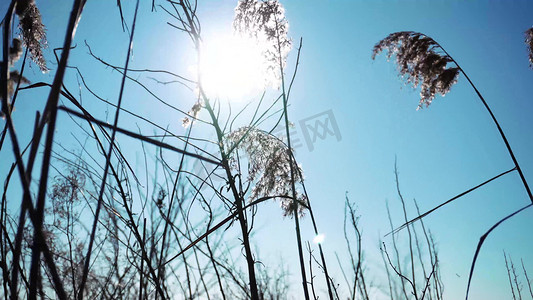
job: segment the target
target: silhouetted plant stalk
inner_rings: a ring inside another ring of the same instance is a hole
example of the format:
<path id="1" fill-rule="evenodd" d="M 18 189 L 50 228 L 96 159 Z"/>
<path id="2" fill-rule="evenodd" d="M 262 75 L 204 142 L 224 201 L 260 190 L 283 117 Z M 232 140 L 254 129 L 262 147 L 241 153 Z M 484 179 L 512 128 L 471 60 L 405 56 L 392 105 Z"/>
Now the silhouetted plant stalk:
<path id="1" fill-rule="evenodd" d="M 141 264 L 139 272 L 139 278 L 140 276 L 139 285 L 139 300 L 141 300 L 143 299 L 142 294 L 143 296 L 143 277 L 144 273 L 143 272 L 144 263 L 144 259 L 145 258 L 141 257 Z M 142 243 L 144 246 L 146 243 L 146 218 L 144 218 L 143 226 L 143 230 Z"/>
<path id="2" fill-rule="evenodd" d="M 349 280 L 339 259 L 338 261 L 345 280 L 350 291 L 350 299 L 358 299 L 358 292 L 362 300 L 369 300 L 369 298 L 363 265 L 364 260 L 362 246 L 362 233 L 359 227 L 359 218 L 361 217 L 356 215 L 356 209 L 353 204 L 349 202 L 348 193 L 346 193 L 345 200 L 344 218 L 343 227 L 344 235 L 351 264 L 351 270 L 353 273 L 353 279 Z M 351 246 L 352 242 L 350 241 L 348 232 L 347 231 L 348 224 L 353 228 L 355 236 L 355 246 L 356 244 L 355 254 Z"/>
<path id="3" fill-rule="evenodd" d="M 39 182 L 39 188 L 36 206 L 37 214 L 37 222 L 34 226 L 40 231 L 43 222 L 49 170 L 57 118 L 57 108 L 61 89 L 73 38 L 74 37 L 76 24 L 81 13 L 85 2 L 84 0 L 78 0 L 74 2 L 67 29 L 65 40 L 61 57 L 48 98 L 46 105 L 46 111 L 43 117 L 48 123 L 45 145 L 41 170 L 41 176 Z M 30 274 L 30 282 L 29 299 L 36 299 L 37 286 L 40 275 L 40 258 L 42 245 L 36 241 L 40 239 L 35 235 Z M 38 48 L 42 39 L 40 32 L 35 41 L 27 41 L 28 48 Z M 41 60 L 42 56 L 39 51 L 34 54 L 34 59 Z M 35 11 L 36 7 L 30 4 L 26 10 Z M 35 34 L 37 31 L 36 26 L 30 31 Z M 45 71 L 45 66 L 41 63 L 39 63 L 42 70 Z M 40 24 L 40 16 L 36 15 L 34 18 L 38 16 Z"/>
<path id="4" fill-rule="evenodd" d="M 219 150 L 221 157 L 221 163 L 227 177 L 229 188 L 230 188 L 234 198 L 234 202 L 237 212 L 237 216 L 240 225 L 248 268 L 250 292 L 253 300 L 259 299 L 257 287 L 257 282 L 255 272 L 255 263 L 251 249 L 248 225 L 243 209 L 244 203 L 244 199 L 239 193 L 230 167 L 229 162 L 224 145 L 224 136 L 221 130 L 216 116 L 213 111 L 208 99 L 200 86 L 201 93 L 202 93 L 207 111 L 208 111 L 216 131 L 217 137 L 219 144 Z"/>
<path id="5" fill-rule="evenodd" d="M 161 246 L 157 277 L 158 275 L 158 281 L 163 281 L 163 274 L 164 266 L 163 262 L 164 252 L 165 247 L 169 247 L 166 244 L 167 233 L 169 229 L 170 223 L 170 217 L 175 199 L 177 198 L 176 195 L 178 187 L 179 179 L 182 172 L 185 160 L 185 152 L 189 144 L 191 132 L 192 132 L 192 124 L 194 123 L 194 119 L 187 124 L 188 128 L 187 136 L 185 141 L 184 152 L 181 156 L 180 162 L 176 173 L 169 204 L 168 205 L 167 213 L 165 219 L 165 224 L 164 229 L 162 235 L 162 239 Z M 181 203 L 179 203 L 181 213 L 183 214 L 183 210 L 181 208 Z M 180 247 L 181 249 L 181 242 Z"/>
<path id="6" fill-rule="evenodd" d="M 289 132 L 289 123 L 287 106 L 288 100 L 285 88 L 284 69 L 287 54 L 291 46 L 291 40 L 287 37 L 288 27 L 288 23 L 284 15 L 284 11 L 279 2 L 275 1 L 265 1 L 246 0 L 240 1 L 236 9 L 236 17 L 235 26 L 241 33 L 256 37 L 263 34 L 266 41 L 273 44 L 273 49 L 266 53 L 270 56 L 266 58 L 277 64 L 278 74 L 273 73 L 281 79 L 281 85 L 283 104 L 283 112 L 287 142 L 287 149 L 289 160 L 290 180 L 292 200 L 292 209 L 294 218 L 300 267 L 304 294 L 305 299 L 309 300 L 309 295 L 300 229 L 299 220 L 299 207 L 295 185 L 296 178 L 294 169 L 291 142 Z"/>
<path id="7" fill-rule="evenodd" d="M 382 241 L 382 257 L 385 264 L 389 286 L 389 291 L 391 299 L 401 298 L 400 293 L 406 299 L 413 297 L 418 300 L 427 299 L 442 299 L 443 286 L 440 280 L 438 254 L 431 234 L 426 228 L 422 219 L 420 223 L 425 242 L 425 247 L 420 243 L 418 230 L 413 223 L 405 226 L 408 228 L 408 251 L 407 264 L 402 267 L 402 261 L 397 243 L 396 234 L 392 234 L 392 243 L 394 254 L 393 259 L 387 249 L 386 244 Z M 397 194 L 402 206 L 403 217 L 406 222 L 407 216 L 406 204 L 400 189 L 398 171 L 395 163 L 395 177 Z M 391 229 L 394 227 L 388 204 L 387 202 L 387 211 Z M 400 285 L 390 274 L 397 274 L 396 278 L 400 280 Z M 430 268 L 426 268 L 426 260 L 429 258 Z M 421 271 L 422 279 L 416 273 Z M 414 201 L 415 206 L 418 212 L 418 204 Z M 411 270 L 405 272 L 406 268 Z"/>
<path id="8" fill-rule="evenodd" d="M 523 211 L 531 207 L 533 207 L 533 203 L 531 203 L 521 208 L 506 216 L 493 225 L 487 232 L 481 236 L 476 248 L 473 259 L 471 265 L 469 275 L 467 286 L 465 299 L 468 300 L 471 283 L 475 267 L 480 250 L 486 239 L 490 233 L 506 221 L 511 218 Z"/>
<path id="9" fill-rule="evenodd" d="M 401 225 L 396 228 L 392 228 L 392 231 L 386 234 L 385 236 L 396 233 L 403 229 L 407 226 L 421 219 L 447 204 L 448 204 L 475 190 L 506 174 L 512 172 L 517 168 L 512 168 L 493 177 L 476 186 L 473 187 L 455 196 L 433 208 L 423 213 L 418 212 L 418 216 L 408 221 Z"/>
<path id="10" fill-rule="evenodd" d="M 120 127 L 115 127 L 116 131 L 130 137 L 135 138 L 141 141 L 157 146 L 161 148 L 170 150 L 174 152 L 186 155 L 186 156 L 198 159 L 215 165 L 220 165 L 220 162 L 203 156 L 198 154 L 187 151 L 176 147 L 164 142 L 159 141 L 131 131 L 124 129 Z M 72 115 L 88 121 L 104 128 L 108 128 L 112 129 L 114 127 L 103 121 L 98 120 L 93 117 L 82 107 L 78 106 L 84 113 L 80 113 L 73 110 L 64 106 L 59 106 L 58 109 L 66 112 Z"/>
<path id="11" fill-rule="evenodd" d="M 518 283 L 518 280 L 515 267 L 510 256 L 509 257 L 509 262 L 507 258 L 508 256 L 505 251 L 503 251 L 505 263 L 506 268 L 512 295 L 513 300 L 517 299 L 515 292 L 515 287 L 520 300 L 522 299 L 521 294 L 521 289 Z"/>
<path id="12" fill-rule="evenodd" d="M 319 252 L 321 261 L 321 265 L 323 269 L 325 278 L 327 283 L 328 295 L 331 300 L 334 299 L 333 294 L 337 295 L 337 291 L 334 287 L 333 280 L 329 275 L 326 261 L 321 243 L 318 243 Z M 300 202 L 300 205 L 306 205 L 311 219 L 311 223 L 312 223 L 315 236 L 317 236 L 320 234 L 316 220 L 314 216 L 313 210 L 312 208 L 311 201 L 309 201 L 309 196 L 307 192 L 305 183 L 303 180 L 303 175 L 301 172 L 301 168 L 296 168 L 299 178 L 302 178 L 301 183 L 304 195 L 304 199 L 307 199 L 306 203 L 304 204 Z M 298 51 L 298 55 L 297 62 L 299 61 L 299 57 L 301 45 L 301 42 Z M 294 155 L 292 160 L 295 161 Z M 289 94 L 290 92 L 290 86 L 289 88 Z M 291 84 L 292 87 L 292 81 Z"/>
<path id="13" fill-rule="evenodd" d="M 291 145 L 290 135 L 289 130 L 290 122 L 289 124 L 287 105 L 288 107 L 288 100 L 285 89 L 285 84 L 283 62 L 281 58 L 281 43 L 279 33 L 277 34 L 278 46 L 278 50 L 280 55 L 279 60 L 279 64 L 281 76 L 281 81 L 283 100 L 283 110 L 287 143 L 290 160 L 289 167 L 290 165 L 291 182 L 291 186 L 294 210 L 293 214 L 295 222 L 295 229 L 297 237 L 297 241 L 298 251 L 300 262 L 302 281 L 304 292 L 304 296 L 306 300 L 310 299 L 309 298 L 309 294 L 307 286 L 307 282 L 301 237 L 299 221 L 298 210 L 299 205 L 296 194 L 295 181 L 295 172 L 293 164 L 293 153 Z M 278 21 L 276 17 L 276 26 L 278 26 Z"/>
<path id="14" fill-rule="evenodd" d="M 533 292 L 530 280 L 526 269 L 524 265 L 523 259 L 521 259 L 521 263 L 523 275 L 525 279 L 525 284 L 522 281 L 519 274 L 518 274 L 512 259 L 510 255 L 504 251 L 503 252 L 505 264 L 507 272 L 510 287 L 513 300 L 519 299 L 522 300 L 522 291 L 524 288 L 524 284 L 527 288 L 527 290 L 531 298 L 533 299 Z"/>
<path id="15" fill-rule="evenodd" d="M 255 261 L 251 249 L 249 237 L 249 231 L 247 219 L 243 210 L 244 204 L 244 200 L 243 196 L 239 191 L 236 185 L 235 179 L 230 167 L 228 154 L 225 148 L 225 142 L 224 133 L 220 127 L 218 118 L 214 112 L 209 99 L 204 92 L 202 85 L 202 79 L 199 73 L 198 84 L 198 88 L 202 103 L 198 103 L 198 108 L 203 104 L 208 112 L 213 126 L 215 130 L 217 137 L 219 151 L 221 158 L 221 165 L 225 173 L 228 186 L 231 191 L 241 231 L 247 264 L 249 279 L 250 297 L 254 300 L 259 300 L 255 270 Z M 200 35 L 199 22 L 189 1 L 184 0 L 177 3 L 181 8 L 183 15 L 178 17 L 183 26 L 183 28 L 189 35 L 194 43 L 197 55 L 199 61 L 201 58 L 201 39 Z M 193 109 L 193 114 L 199 110 L 199 109 Z M 188 122 L 184 122 L 184 125 L 188 125 Z"/>
<path id="16" fill-rule="evenodd" d="M 4 20 L 3 59 L 1 74 L 2 95 L 2 111 L 6 118 L 8 129 L 12 141 L 13 149 L 16 158 L 24 193 L 13 255 L 13 262 L 14 266 L 11 281 L 11 298 L 18 297 L 17 292 L 18 266 L 20 255 L 23 228 L 26 210 L 30 211 L 30 217 L 34 226 L 34 244 L 31 271 L 32 275 L 29 291 L 30 300 L 36 298 L 36 294 L 40 256 L 41 251 L 49 267 L 59 299 L 65 299 L 65 294 L 54 263 L 43 235 L 42 226 L 44 203 L 40 193 L 37 202 L 37 212 L 33 208 L 29 188 L 31 172 L 25 172 L 17 138 L 15 133 L 8 101 L 8 72 L 9 60 L 8 49 L 10 49 L 8 42 L 12 15 L 17 4 L 19 5 L 17 13 L 21 21 L 23 29 L 23 35 L 26 39 L 30 35 L 37 36 L 37 45 L 28 41 L 26 45 L 32 52 L 32 47 L 40 47 L 44 32 L 38 10 L 33 2 L 25 1 L 11 1 Z M 45 112 L 45 119 L 50 121 L 49 130 L 52 126 L 52 136 L 55 123 L 56 108 L 59 91 L 65 69 L 74 26 L 79 12 L 75 7 L 79 7 L 80 1 L 75 1 L 65 40 L 66 50 L 63 54 L 54 81 L 54 87 L 50 93 Z M 45 151 L 42 170 L 46 174 L 48 169 L 47 157 L 50 151 Z M 41 180 L 40 184 L 46 186 L 46 180 Z M 47 149 L 52 142 L 47 140 Z M 39 138 L 32 143 L 39 144 Z M 32 165 L 31 159 L 28 164 Z M 18 48 L 15 44 L 13 48 Z"/>
<path id="17" fill-rule="evenodd" d="M 282 5 L 277 1 L 267 1 L 246 0 L 238 2 L 233 27 L 241 35 L 255 40 L 264 47 L 263 54 L 266 61 L 267 69 L 265 73 L 270 74 L 266 83 L 282 89 L 283 111 L 276 126 L 283 120 L 285 125 L 285 131 L 289 161 L 284 164 L 289 166 L 288 178 L 281 176 L 285 181 L 290 182 L 290 190 L 288 194 L 292 194 L 292 203 L 288 207 L 282 200 L 282 206 L 285 212 L 292 211 L 295 221 L 295 228 L 304 294 L 305 299 L 309 298 L 299 222 L 299 214 L 303 214 L 303 208 L 309 209 L 315 234 L 319 234 L 305 188 L 300 168 L 296 164 L 292 150 L 289 132 L 290 125 L 287 108 L 290 92 L 298 67 L 302 43 L 300 39 L 294 74 L 287 92 L 285 81 L 285 68 L 287 56 L 293 44 L 288 36 L 288 23 L 285 17 Z M 328 289 L 329 298 L 333 300 L 333 293 L 330 283 L 330 279 L 321 245 L 319 244 L 319 249 Z M 298 181 L 304 188 L 304 194 L 297 193 L 295 185 Z M 260 179 L 253 191 L 257 191 L 257 186 L 262 186 Z M 276 168 L 287 168 L 281 165 Z M 270 187 L 278 186 L 274 184 Z"/>
<path id="18" fill-rule="evenodd" d="M 126 75 L 130 59 L 130 55 L 133 45 L 133 39 L 135 30 L 139 1 L 136 2 L 136 3 L 133 21 L 126 58 L 124 76 L 123 74 L 121 85 L 119 90 L 119 94 L 117 108 L 115 114 L 111 137 L 109 144 L 109 148 L 107 152 L 100 190 L 99 193 L 97 205 L 95 212 L 94 222 L 92 226 L 92 230 L 90 235 L 88 248 L 84 263 L 84 267 L 78 295 L 78 299 L 82 300 L 89 270 L 93 244 L 94 242 L 99 216 L 103 201 L 103 196 L 105 189 L 107 177 L 111 161 L 111 157 L 115 141 L 115 139 L 122 100 L 123 93 L 126 79 Z M 165 295 L 159 287 L 157 290 L 161 297 L 165 300 Z"/>

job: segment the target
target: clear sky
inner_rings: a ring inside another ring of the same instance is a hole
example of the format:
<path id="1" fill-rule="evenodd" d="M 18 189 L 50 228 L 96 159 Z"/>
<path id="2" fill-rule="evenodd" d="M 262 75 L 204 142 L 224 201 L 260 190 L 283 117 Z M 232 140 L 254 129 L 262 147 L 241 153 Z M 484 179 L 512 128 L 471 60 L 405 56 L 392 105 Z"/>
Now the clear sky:
<path id="1" fill-rule="evenodd" d="M 405 85 L 397 75 L 396 66 L 382 55 L 371 61 L 372 46 L 390 33 L 400 31 L 417 31 L 432 37 L 444 47 L 466 72 L 484 96 L 503 128 L 527 179 L 533 184 L 532 86 L 533 70 L 528 67 L 524 31 L 533 25 L 533 1 L 340 1 L 293 1 L 283 1 L 294 46 L 303 38 L 300 63 L 290 100 L 289 116 L 293 123 L 295 136 L 300 142 L 296 156 L 304 171 L 307 187 L 320 229 L 327 236 L 323 245 L 337 281 L 343 283 L 334 254 L 346 259 L 346 248 L 342 228 L 345 192 L 358 207 L 369 276 L 378 286 L 386 284 L 379 251 L 379 240 L 390 243 L 390 237 L 383 237 L 389 230 L 385 202 L 389 201 L 395 225 L 403 220 L 393 174 L 396 158 L 402 194 L 409 203 L 410 217 L 415 216 L 412 198 L 417 199 L 421 210 L 425 211 L 478 184 L 514 166 L 493 123 L 473 90 L 461 74 L 459 81 L 445 97 L 437 96 L 430 107 L 416 111 L 420 92 Z M 516 172 L 512 172 L 428 216 L 425 220 L 437 242 L 446 299 L 460 299 L 464 297 L 470 264 L 480 236 L 501 218 L 530 202 Z M 88 1 L 77 34 L 70 64 L 80 67 L 88 83 L 115 103 L 120 76 L 88 57 L 85 40 L 97 55 L 118 65 L 123 64 L 127 47 L 127 34 L 123 33 L 114 1 Z M 471 299 L 507 299 L 511 297 L 503 255 L 503 249 L 518 263 L 522 257 L 529 273 L 533 275 L 533 209 L 529 209 L 505 223 L 489 236 L 480 254 L 472 283 Z M 191 44 L 187 37 L 168 26 L 162 12 L 149 14 L 151 1 L 143 1 L 134 43 L 133 68 L 165 69 L 187 75 L 194 60 Z M 298 270 L 295 263 L 297 257 L 292 219 L 283 218 L 277 203 L 267 203 L 259 208 L 254 240 L 262 257 L 272 261 L 282 256 L 291 268 L 293 288 L 299 292 Z M 182 115 L 170 111 L 133 84 L 129 84 L 124 105 L 180 133 L 185 131 L 180 127 Z M 205 39 L 230 30 L 236 1 L 201 1 L 198 6 Z M 49 62 L 53 61 L 52 49 L 62 45 L 70 3 L 41 1 L 37 1 L 48 29 L 49 48 L 46 56 Z M 310 150 L 301 122 L 327 111 L 336 121 L 337 135 L 317 139 Z M 32 123 L 23 120 L 32 120 L 36 103 L 45 103 L 41 91 L 26 92 L 17 107 L 18 129 L 22 135 L 31 131 Z M 162 86 L 146 81 L 179 108 L 187 111 L 195 101 L 190 92 L 176 85 Z M 95 115 L 111 120 L 113 109 L 107 110 L 84 91 L 82 100 Z M 53 73 L 42 75 L 34 65 L 28 76 L 33 81 L 52 81 Z M 308 217 L 303 217 L 304 240 L 312 240 L 311 224 Z M 69 127 L 58 128 L 68 147 L 74 148 L 78 145 L 69 139 Z M 133 4 L 124 2 L 124 13 L 129 24 L 133 14 Z M 292 74 L 297 53 L 293 50 L 288 61 L 287 73 Z M 65 81 L 76 91 L 76 76 L 72 71 Z M 136 124 L 124 116 L 121 125 L 135 131 Z M 5 157 L 12 158 L 3 150 L 0 171 L 5 174 Z M 2 16 L 7 4 L 3 0 L 0 9 Z M 147 132 L 155 132 L 152 128 L 139 124 Z M 213 132 L 197 132 L 204 136 L 213 136 Z M 140 154 L 129 148 L 133 158 Z M 376 291 L 375 298 L 385 297 Z"/>

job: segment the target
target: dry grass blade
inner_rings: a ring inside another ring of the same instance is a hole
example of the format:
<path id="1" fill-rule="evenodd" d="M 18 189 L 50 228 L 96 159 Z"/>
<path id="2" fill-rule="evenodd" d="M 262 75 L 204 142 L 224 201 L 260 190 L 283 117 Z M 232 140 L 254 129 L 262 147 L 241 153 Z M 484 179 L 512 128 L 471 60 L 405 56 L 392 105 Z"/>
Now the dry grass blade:
<path id="1" fill-rule="evenodd" d="M 504 222 L 509 219 L 528 208 L 532 206 L 533 206 L 533 203 L 530 204 L 525 206 L 503 218 L 490 228 L 486 233 L 481 236 L 476 249 L 471 266 L 468 281 L 466 295 L 465 299 L 468 300 L 469 292 L 473 275 L 474 270 L 481 247 L 486 239 L 490 233 Z"/>
<path id="2" fill-rule="evenodd" d="M 467 194 L 500 177 L 515 170 L 516 170 L 516 168 L 512 168 L 512 169 L 506 171 L 468 190 L 455 196 L 434 208 L 430 210 L 403 224 L 392 231 L 386 234 L 385 236 L 387 236 L 391 234 L 395 234 L 408 226 L 413 223 L 423 218 L 432 213 L 438 209 Z"/>
<path id="3" fill-rule="evenodd" d="M 136 133 L 117 127 L 116 130 L 123 134 L 143 141 L 172 151 L 184 154 L 188 156 L 196 158 L 216 165 L 220 165 L 220 162 L 204 157 L 195 153 L 185 151 L 160 141 L 152 139 Z M 103 127 L 110 128 L 114 127 L 105 122 L 95 119 L 92 117 L 84 115 L 69 108 L 62 106 L 61 105 L 58 109 L 62 110 L 79 118 L 84 119 L 97 124 Z"/>
<path id="4" fill-rule="evenodd" d="M 123 13 L 121 2 L 120 0 L 117 0 L 117 6 L 119 10 L 121 22 L 122 28 L 124 32 L 125 30 L 125 24 L 126 26 L 124 18 Z"/>

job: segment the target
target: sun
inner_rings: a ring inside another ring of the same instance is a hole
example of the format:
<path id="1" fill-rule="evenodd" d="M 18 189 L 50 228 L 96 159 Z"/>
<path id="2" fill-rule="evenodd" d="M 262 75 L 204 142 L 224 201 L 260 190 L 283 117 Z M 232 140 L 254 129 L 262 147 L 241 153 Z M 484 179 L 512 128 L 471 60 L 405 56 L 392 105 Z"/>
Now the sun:
<path id="1" fill-rule="evenodd" d="M 208 97 L 213 98 L 213 97 L 235 101 L 241 100 L 263 89 L 266 81 L 265 74 L 265 59 L 260 45 L 254 40 L 247 38 L 234 35 L 229 36 L 218 36 L 204 42 L 200 55 L 199 70 L 202 86 Z"/>

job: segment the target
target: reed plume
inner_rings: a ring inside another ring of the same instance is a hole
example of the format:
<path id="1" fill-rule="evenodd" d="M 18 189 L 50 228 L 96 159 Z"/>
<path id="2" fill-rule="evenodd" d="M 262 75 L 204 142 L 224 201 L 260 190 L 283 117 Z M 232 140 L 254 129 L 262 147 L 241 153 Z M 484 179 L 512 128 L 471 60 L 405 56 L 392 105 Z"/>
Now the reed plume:
<path id="1" fill-rule="evenodd" d="M 409 31 L 403 31 L 390 34 L 374 46 L 372 55 L 372 59 L 385 50 L 389 59 L 393 56 L 396 56 L 396 61 L 400 75 L 405 80 L 407 84 L 412 84 L 414 88 L 421 86 L 420 97 L 420 101 L 417 109 L 429 106 L 437 94 L 446 95 L 457 81 L 460 69 L 456 66 L 452 67 L 448 67 L 448 63 L 453 62 L 453 59 L 443 51 L 439 44 L 429 37 L 420 33 Z"/>

